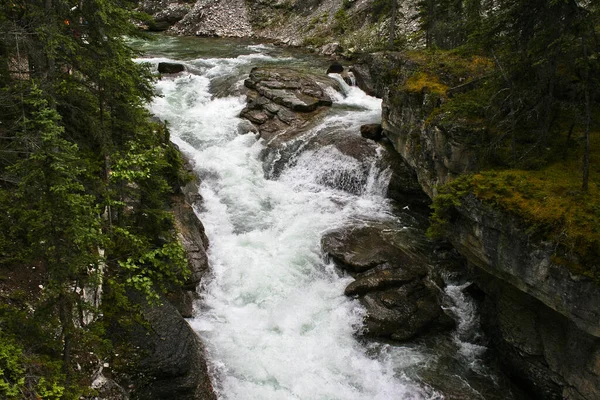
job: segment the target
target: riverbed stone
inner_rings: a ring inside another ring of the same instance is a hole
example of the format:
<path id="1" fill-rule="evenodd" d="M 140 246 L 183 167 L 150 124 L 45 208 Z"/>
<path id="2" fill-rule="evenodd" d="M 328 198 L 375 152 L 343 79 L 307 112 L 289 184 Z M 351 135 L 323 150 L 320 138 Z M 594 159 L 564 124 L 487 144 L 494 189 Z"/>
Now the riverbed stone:
<path id="1" fill-rule="evenodd" d="M 381 140 L 383 137 L 381 124 L 367 124 L 361 126 L 360 129 L 361 136 L 367 139 L 370 139 L 376 141 Z"/>
<path id="2" fill-rule="evenodd" d="M 357 273 L 364 272 L 383 264 L 390 263 L 396 265 L 410 265 L 418 263 L 414 259 L 405 252 L 385 240 L 382 236 L 379 228 L 366 226 L 348 229 L 343 229 L 330 232 L 325 235 L 322 240 L 322 248 L 325 253 L 336 262 L 339 267 L 352 273 Z"/>
<path id="3" fill-rule="evenodd" d="M 252 69 L 244 84 L 247 89 L 247 104 L 239 116 L 247 119 L 256 125 L 261 138 L 265 139 L 268 146 L 275 146 L 290 139 L 295 137 L 317 121 L 332 104 L 332 100 L 326 92 L 325 87 L 338 87 L 338 82 L 326 76 L 320 76 L 288 68 L 274 67 L 257 67 Z M 275 143 L 270 141 L 276 138 Z"/>
<path id="4" fill-rule="evenodd" d="M 158 72 L 162 73 L 171 74 L 177 73 L 181 72 L 185 70 L 185 66 L 184 65 L 179 63 L 165 62 L 160 62 L 158 65 Z"/>
<path id="5" fill-rule="evenodd" d="M 368 312 L 365 318 L 365 335 L 390 338 L 394 340 L 404 341 L 434 329 L 447 329 L 454 325 L 452 319 L 445 314 L 441 308 L 440 289 L 430 277 L 431 274 L 425 263 L 425 259 L 403 249 L 389 237 L 381 226 L 371 225 L 336 230 L 328 233 L 322 238 L 322 248 L 325 254 L 335 262 L 337 266 L 349 272 L 356 279 L 345 288 L 345 295 L 357 297 L 363 304 Z"/>

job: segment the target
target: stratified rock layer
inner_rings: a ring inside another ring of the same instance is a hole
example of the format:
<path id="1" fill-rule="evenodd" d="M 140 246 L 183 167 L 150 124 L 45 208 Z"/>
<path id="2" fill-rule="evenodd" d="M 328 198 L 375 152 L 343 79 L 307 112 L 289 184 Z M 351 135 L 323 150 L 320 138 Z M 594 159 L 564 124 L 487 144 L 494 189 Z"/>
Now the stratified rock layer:
<path id="1" fill-rule="evenodd" d="M 323 251 L 341 268 L 349 271 L 356 280 L 347 286 L 344 293 L 349 296 L 357 296 L 364 305 L 367 311 L 365 322 L 366 334 L 370 336 L 387 337 L 396 340 L 406 340 L 435 329 L 447 328 L 452 325 L 452 320 L 441 310 L 440 290 L 429 278 L 429 272 L 424 262 L 393 244 L 378 226 L 364 226 L 333 231 L 325 235 L 322 240 Z"/>
<path id="2" fill-rule="evenodd" d="M 501 360 L 509 373 L 537 399 L 600 399 L 600 286 L 588 278 L 574 274 L 566 267 L 555 262 L 555 246 L 536 235 L 518 218 L 481 202 L 472 196 L 467 196 L 455 210 L 445 235 L 456 249 L 467 258 L 477 284 L 485 293 L 483 318 L 486 329 L 500 353 Z M 431 198 L 437 194 L 437 188 L 463 174 L 478 171 L 480 163 L 475 138 L 483 137 L 477 127 L 462 120 L 449 118 L 442 113 L 430 118 L 432 112 L 443 99 L 440 94 L 433 93 L 425 87 L 420 91 L 390 90 L 386 88 L 405 88 L 407 79 L 419 69 L 419 65 L 401 53 L 382 53 L 363 57 L 363 64 L 353 68 L 358 83 L 383 96 L 382 126 L 386 135 L 403 158 L 416 172 L 421 187 Z"/>

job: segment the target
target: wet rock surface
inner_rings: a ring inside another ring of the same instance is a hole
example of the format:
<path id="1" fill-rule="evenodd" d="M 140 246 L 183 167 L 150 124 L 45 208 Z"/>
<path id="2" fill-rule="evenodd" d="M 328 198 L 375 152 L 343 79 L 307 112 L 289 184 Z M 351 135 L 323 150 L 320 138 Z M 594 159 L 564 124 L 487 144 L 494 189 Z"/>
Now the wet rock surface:
<path id="1" fill-rule="evenodd" d="M 257 126 L 260 136 L 269 142 L 277 136 L 279 141 L 295 136 L 310 125 L 332 105 L 332 100 L 325 91 L 326 87 L 337 87 L 337 82 L 326 76 L 318 76 L 285 68 L 253 68 L 250 73 L 249 78 L 243 83 L 248 90 L 248 104 L 241 113 L 242 117 L 246 118 Z"/>
<path id="2" fill-rule="evenodd" d="M 167 62 L 160 62 L 158 65 L 158 72 L 161 73 L 165 73 L 170 74 L 177 73 L 181 72 L 185 70 L 185 66 L 183 64 Z"/>
<path id="3" fill-rule="evenodd" d="M 360 131 L 362 137 L 376 141 L 381 140 L 383 137 L 381 124 L 369 124 L 361 126 Z"/>
<path id="4" fill-rule="evenodd" d="M 168 299 L 178 310 L 183 317 L 188 318 L 193 317 L 193 304 L 197 297 L 196 288 L 209 268 L 208 258 L 206 253 L 209 243 L 203 225 L 194 212 L 194 207 L 199 206 L 201 198 L 198 192 L 198 182 L 196 178 L 181 188 L 182 194 L 172 197 L 172 208 L 178 237 L 186 252 L 190 274 L 182 287 L 173 289 L 168 295 Z M 192 168 L 188 160 L 185 165 L 186 172 L 192 174 Z"/>
<path id="5" fill-rule="evenodd" d="M 366 335 L 370 336 L 385 337 L 401 341 L 412 338 L 433 329 L 443 329 L 453 326 L 453 320 L 442 312 L 439 287 L 430 279 L 430 273 L 424 260 L 402 249 L 390 239 L 380 227 L 372 226 L 364 226 L 333 231 L 325 235 L 322 240 L 322 251 L 341 268 L 349 272 L 356 279 L 344 289 L 347 296 L 357 296 L 367 309 L 365 321 Z"/>
<path id="6" fill-rule="evenodd" d="M 211 400 L 216 399 L 209 377 L 204 354 L 204 348 L 197 335 L 171 304 L 163 298 L 161 306 L 148 306 L 143 299 L 132 300 L 140 305 L 147 327 L 139 325 L 127 332 L 121 333 L 139 356 L 128 386 L 131 390 L 131 399 L 154 399 Z"/>
<path id="7" fill-rule="evenodd" d="M 247 96 L 248 103 L 239 116 L 247 119 L 257 126 L 260 137 L 264 139 L 268 145 L 275 146 L 297 136 L 315 123 L 318 118 L 323 116 L 326 111 L 333 103 L 326 91 L 326 87 L 337 87 L 337 82 L 326 76 L 319 76 L 302 72 L 287 68 L 253 68 L 244 84 L 248 90 Z"/>
<path id="8" fill-rule="evenodd" d="M 246 82 L 248 103 L 240 115 L 254 124 L 261 138 L 265 140 L 267 147 L 263 156 L 272 176 L 277 176 L 287 163 L 303 151 L 317 151 L 328 146 L 334 147 L 343 155 L 356 160 L 356 165 L 352 170 L 341 173 L 334 172 L 321 183 L 357 194 L 364 188 L 370 169 L 374 167 L 390 175 L 387 192 L 383 194 L 402 203 L 423 206 L 429 205 L 429 199 L 422 191 L 415 173 L 402 159 L 389 143 L 375 143 L 362 137 L 359 132 L 337 131 L 310 132 L 310 129 L 331 111 L 332 101 L 326 91 L 327 87 L 339 90 L 338 82 L 327 76 L 321 76 L 284 68 L 254 68 Z M 241 132 L 251 131 L 245 122 L 238 127 Z"/>

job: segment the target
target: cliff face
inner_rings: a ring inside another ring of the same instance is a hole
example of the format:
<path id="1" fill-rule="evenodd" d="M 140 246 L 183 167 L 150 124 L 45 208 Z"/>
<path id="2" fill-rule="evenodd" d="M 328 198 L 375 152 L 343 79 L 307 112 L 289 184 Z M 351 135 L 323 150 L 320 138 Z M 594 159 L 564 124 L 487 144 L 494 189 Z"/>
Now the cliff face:
<path id="1" fill-rule="evenodd" d="M 433 83 L 433 89 L 425 84 L 408 88 L 409 80 L 420 68 L 419 64 L 401 53 L 387 52 L 364 55 L 357 59 L 358 63 L 352 69 L 357 78 L 357 82 L 369 92 L 383 98 L 382 125 L 387 137 L 391 140 L 395 148 L 416 172 L 423 190 L 432 198 L 437 194 L 437 187 L 447 183 L 462 174 L 476 171 L 478 167 L 477 141 L 472 139 L 481 136 L 480 128 L 460 120 L 452 120 L 442 113 L 432 117 L 432 112 L 445 101 L 445 94 L 437 91 Z M 449 76 L 449 81 L 459 85 L 460 78 Z"/>
<path id="2" fill-rule="evenodd" d="M 176 35 L 230 37 L 256 37 L 273 40 L 292 46 L 306 46 L 327 55 L 345 52 L 363 51 L 369 49 L 386 47 L 389 33 L 389 6 L 378 0 L 208 0 L 198 0 L 191 2 L 184 0 L 142 0 L 139 9 L 153 16 L 154 21 L 148 25 L 149 30 L 165 31 Z M 404 36 L 409 37 L 418 29 L 416 2 L 411 0 L 400 3 L 396 26 L 396 37 Z"/>
<path id="3" fill-rule="evenodd" d="M 527 226 L 517 217 L 486 204 L 469 194 L 455 208 L 445 236 L 466 259 L 476 283 L 483 293 L 485 327 L 508 371 L 532 394 L 542 399 L 600 399 L 600 286 L 590 279 L 572 274 L 566 266 L 555 263 L 556 246 L 529 232 Z M 419 66 L 401 54 L 376 54 L 363 59 L 359 68 L 375 88 L 383 88 L 383 130 L 396 149 L 415 170 L 423 190 L 432 198 L 437 194 L 437 186 L 447 183 L 462 174 L 479 170 L 477 143 L 471 138 L 479 136 L 476 127 L 459 119 L 452 121 L 443 114 L 433 111 L 445 101 L 445 94 L 425 85 L 416 91 L 409 81 Z M 392 74 L 386 65 L 395 65 Z"/>
<path id="4" fill-rule="evenodd" d="M 209 266 L 206 251 L 208 241 L 202 224 L 195 214 L 193 208 L 199 201 L 197 180 L 195 179 L 181 188 L 181 192 L 172 197 L 172 209 L 174 216 L 176 230 L 186 252 L 191 274 L 183 286 L 171 287 L 169 293 L 159 300 L 161 304 L 149 304 L 138 295 L 132 294 L 130 301 L 141 308 L 144 324 L 135 323 L 130 329 L 110 331 L 114 341 L 132 351 L 130 364 L 122 367 L 117 380 L 128 392 L 126 396 L 106 398 L 156 399 L 211 400 L 217 399 L 209 377 L 204 345 L 184 318 L 193 316 L 193 302 L 197 298 L 196 289 Z M 187 173 L 192 174 L 191 167 L 186 163 Z"/>

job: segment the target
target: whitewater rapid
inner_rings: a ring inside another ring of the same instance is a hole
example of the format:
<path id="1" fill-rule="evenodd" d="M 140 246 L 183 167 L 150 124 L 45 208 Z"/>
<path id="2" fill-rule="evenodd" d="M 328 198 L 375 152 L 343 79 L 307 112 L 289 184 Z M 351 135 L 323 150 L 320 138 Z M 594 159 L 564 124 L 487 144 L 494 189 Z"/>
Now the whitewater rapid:
<path id="1" fill-rule="evenodd" d="M 249 47 L 250 54 L 235 57 L 187 60 L 187 73 L 158 81 L 157 90 L 162 95 L 151 104 L 151 112 L 168 122 L 172 139 L 192 162 L 201 182 L 202 209 L 197 211 L 210 239 L 209 258 L 211 270 L 200 289 L 201 301 L 197 304 L 196 317 L 189 322 L 207 344 L 210 371 L 219 397 L 223 399 L 315 399 L 381 399 L 434 399 L 443 397 L 424 384 L 415 382 L 403 373 L 410 366 L 427 362 L 427 357 L 414 349 L 381 345 L 368 346 L 357 341 L 355 334 L 361 329 L 364 310 L 358 302 L 344 296 L 343 291 L 351 280 L 323 260 L 319 242 L 325 231 L 361 220 L 384 220 L 393 218 L 389 204 L 383 196 L 389 175 L 374 166 L 368 170 L 365 185 L 353 194 L 328 185 L 336 177 L 352 176 L 358 169 L 355 160 L 341 153 L 333 145 L 298 153 L 276 178 L 267 179 L 261 156 L 266 145 L 253 134 L 238 135 L 239 114 L 246 101 L 240 90 L 252 63 L 283 63 L 287 61 L 267 55 L 268 46 Z M 379 121 L 382 103 L 357 89 L 346 87 L 346 95 L 334 94 L 336 104 L 352 107 L 353 111 L 338 111 L 323 121 L 323 126 L 358 135 L 360 124 Z M 216 83 L 227 86 L 231 96 L 214 96 Z M 170 60 L 163 58 L 147 58 L 150 63 Z M 320 134 L 318 127 L 307 135 Z"/>

